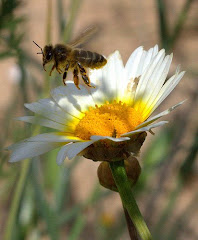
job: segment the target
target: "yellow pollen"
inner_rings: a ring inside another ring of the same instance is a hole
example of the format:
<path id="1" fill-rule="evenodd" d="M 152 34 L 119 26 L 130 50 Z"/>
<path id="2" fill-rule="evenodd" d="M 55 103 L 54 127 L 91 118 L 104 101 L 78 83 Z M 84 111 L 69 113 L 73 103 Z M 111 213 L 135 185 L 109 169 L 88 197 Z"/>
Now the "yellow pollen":
<path id="1" fill-rule="evenodd" d="M 115 101 L 115 102 L 111 103 L 107 103 L 99 107 L 96 104 L 95 108 L 89 108 L 89 110 L 85 112 L 85 116 L 81 119 L 76 127 L 75 132 L 75 136 L 80 138 L 84 140 L 88 140 L 91 136 L 95 135 L 115 137 L 119 137 L 123 134 L 134 130 L 142 121 L 142 115 L 141 113 L 125 103 Z"/>

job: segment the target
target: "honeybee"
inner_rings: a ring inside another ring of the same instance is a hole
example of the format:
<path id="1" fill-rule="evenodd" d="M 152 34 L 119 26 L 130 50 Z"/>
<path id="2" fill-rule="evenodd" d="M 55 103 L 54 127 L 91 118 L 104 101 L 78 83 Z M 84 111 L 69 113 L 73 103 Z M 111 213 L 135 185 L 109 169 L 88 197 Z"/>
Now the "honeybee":
<path id="1" fill-rule="evenodd" d="M 53 47 L 52 45 L 46 45 L 43 50 L 37 43 L 33 41 L 42 51 L 36 54 L 43 54 L 43 68 L 45 71 L 45 65 L 49 63 L 53 63 L 51 70 L 49 75 L 51 76 L 52 72 L 56 69 L 59 74 L 63 74 L 63 84 L 66 85 L 65 81 L 66 79 L 68 70 L 73 70 L 73 80 L 75 85 L 79 90 L 79 70 L 85 84 L 90 87 L 93 87 L 90 82 L 90 80 L 87 74 L 86 68 L 95 69 L 102 68 L 107 62 L 106 58 L 100 54 L 82 49 L 77 47 L 88 39 L 96 30 L 96 29 L 92 27 L 87 29 L 73 41 L 68 44 L 57 44 Z"/>

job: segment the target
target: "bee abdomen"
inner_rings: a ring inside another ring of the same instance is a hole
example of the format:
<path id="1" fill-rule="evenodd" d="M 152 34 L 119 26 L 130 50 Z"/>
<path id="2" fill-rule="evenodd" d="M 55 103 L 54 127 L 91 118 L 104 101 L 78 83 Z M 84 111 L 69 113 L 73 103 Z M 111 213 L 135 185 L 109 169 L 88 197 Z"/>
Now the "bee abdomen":
<path id="1" fill-rule="evenodd" d="M 101 55 L 95 52 L 88 51 L 81 49 L 77 49 L 75 55 L 76 53 L 76 58 L 83 66 L 88 67 L 93 69 L 96 68 L 100 68 L 104 66 L 106 64 L 107 60 Z"/>

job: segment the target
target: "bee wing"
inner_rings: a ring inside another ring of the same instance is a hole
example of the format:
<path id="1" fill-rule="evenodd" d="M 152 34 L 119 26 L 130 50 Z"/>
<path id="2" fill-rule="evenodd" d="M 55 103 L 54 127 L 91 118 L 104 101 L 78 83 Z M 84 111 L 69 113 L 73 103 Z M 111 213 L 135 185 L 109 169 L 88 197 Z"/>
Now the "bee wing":
<path id="1" fill-rule="evenodd" d="M 97 27 L 96 26 L 93 26 L 89 27 L 83 32 L 75 39 L 68 44 L 72 47 L 76 47 L 82 44 L 83 43 L 84 43 L 94 35 L 97 31 Z"/>

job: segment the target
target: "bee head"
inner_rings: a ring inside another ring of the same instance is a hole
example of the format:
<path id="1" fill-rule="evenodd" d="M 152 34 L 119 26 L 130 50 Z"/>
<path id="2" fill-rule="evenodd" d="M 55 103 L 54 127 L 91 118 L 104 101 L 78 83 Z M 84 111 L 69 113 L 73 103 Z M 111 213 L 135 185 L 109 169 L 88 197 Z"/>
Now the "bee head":
<path id="1" fill-rule="evenodd" d="M 34 44 L 41 49 L 41 52 L 36 53 L 38 54 L 42 54 L 43 56 L 43 67 L 46 72 L 45 68 L 45 65 L 50 62 L 52 61 L 53 57 L 53 46 L 51 45 L 47 45 L 44 47 L 44 51 L 36 42 L 33 41 Z"/>
<path id="2" fill-rule="evenodd" d="M 45 70 L 45 65 L 53 60 L 53 46 L 51 45 L 47 45 L 44 47 L 43 54 L 43 67 Z"/>

